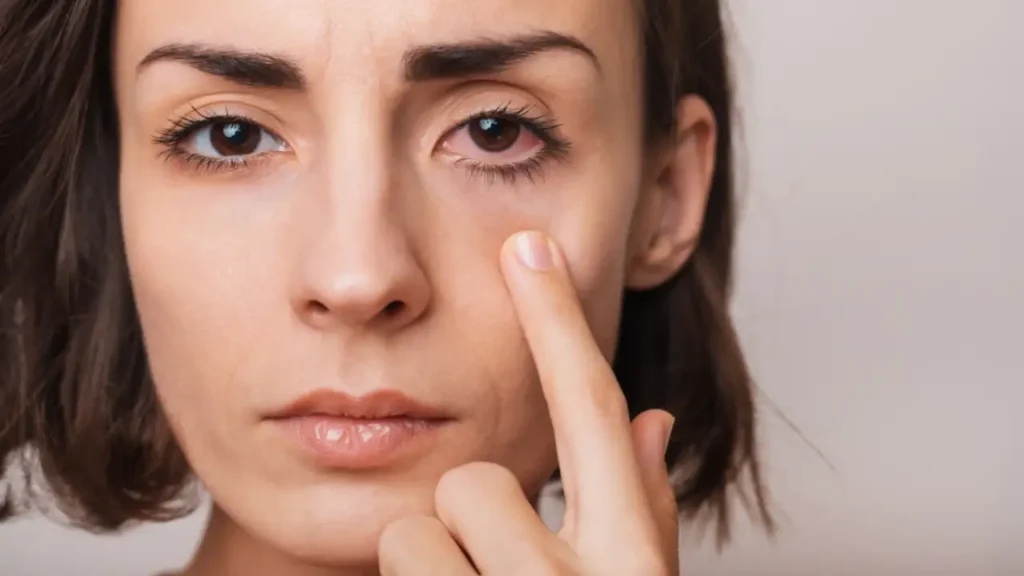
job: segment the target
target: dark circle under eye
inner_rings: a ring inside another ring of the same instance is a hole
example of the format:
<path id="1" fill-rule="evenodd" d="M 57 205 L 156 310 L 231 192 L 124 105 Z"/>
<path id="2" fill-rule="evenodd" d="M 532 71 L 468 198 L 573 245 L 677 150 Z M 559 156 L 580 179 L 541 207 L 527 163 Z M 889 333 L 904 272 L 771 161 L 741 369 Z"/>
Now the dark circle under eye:
<path id="1" fill-rule="evenodd" d="M 519 137 L 521 130 L 520 124 L 512 120 L 492 117 L 486 117 L 472 121 L 469 125 L 469 134 L 475 145 L 488 152 L 501 152 L 507 150 L 513 146 Z"/>
<path id="2" fill-rule="evenodd" d="M 213 148 L 217 153 L 223 156 L 239 156 L 250 155 L 258 149 L 261 138 L 261 128 L 252 124 L 241 122 L 220 122 L 210 125 L 210 141 Z"/>

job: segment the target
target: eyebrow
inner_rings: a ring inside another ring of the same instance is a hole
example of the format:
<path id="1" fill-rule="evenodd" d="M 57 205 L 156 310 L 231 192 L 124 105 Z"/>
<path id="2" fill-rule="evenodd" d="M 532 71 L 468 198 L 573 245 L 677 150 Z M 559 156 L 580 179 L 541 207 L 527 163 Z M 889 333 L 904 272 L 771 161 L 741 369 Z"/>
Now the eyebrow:
<path id="1" fill-rule="evenodd" d="M 414 82 L 494 74 L 501 72 L 539 53 L 555 50 L 569 50 L 585 55 L 596 68 L 600 70 L 599 60 L 593 51 L 580 40 L 570 36 L 553 32 L 542 32 L 534 34 L 516 36 L 505 40 L 484 40 L 452 44 L 443 44 L 420 47 L 409 51 L 404 58 L 405 77 L 407 81 Z"/>
<path id="2" fill-rule="evenodd" d="M 423 46 L 408 51 L 403 58 L 404 77 L 407 82 L 418 82 L 495 74 L 506 70 L 539 53 L 557 50 L 569 50 L 586 56 L 596 69 L 600 70 L 600 63 L 595 53 L 578 38 L 554 32 L 543 32 L 516 36 L 503 40 L 484 40 Z M 175 61 L 184 63 L 202 72 L 224 78 L 237 84 L 261 88 L 306 89 L 307 81 L 300 66 L 288 58 L 260 52 L 217 47 L 193 43 L 173 43 L 156 48 L 139 62 L 137 71 L 159 61 Z"/>
<path id="3" fill-rule="evenodd" d="M 202 72 L 227 79 L 238 84 L 262 88 L 278 88 L 301 90 L 306 87 L 306 79 L 299 66 L 287 58 L 264 53 L 216 47 L 199 44 L 183 44 L 177 43 L 159 47 L 149 53 L 137 66 L 138 71 L 158 61 L 176 61 L 184 63 Z"/>

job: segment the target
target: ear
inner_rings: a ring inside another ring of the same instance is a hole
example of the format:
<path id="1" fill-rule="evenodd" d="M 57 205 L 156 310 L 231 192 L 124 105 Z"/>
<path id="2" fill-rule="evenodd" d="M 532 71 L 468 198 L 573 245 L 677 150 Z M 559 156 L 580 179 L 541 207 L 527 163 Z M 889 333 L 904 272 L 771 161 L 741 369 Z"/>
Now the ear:
<path id="1" fill-rule="evenodd" d="M 716 163 L 717 125 L 713 111 L 703 98 L 691 95 L 683 98 L 676 107 L 677 130 L 663 147 L 657 150 L 652 160 L 648 189 L 641 193 L 634 229 L 631 255 L 626 274 L 626 287 L 635 290 L 650 289 L 666 282 L 680 270 L 696 249 L 700 236 Z"/>

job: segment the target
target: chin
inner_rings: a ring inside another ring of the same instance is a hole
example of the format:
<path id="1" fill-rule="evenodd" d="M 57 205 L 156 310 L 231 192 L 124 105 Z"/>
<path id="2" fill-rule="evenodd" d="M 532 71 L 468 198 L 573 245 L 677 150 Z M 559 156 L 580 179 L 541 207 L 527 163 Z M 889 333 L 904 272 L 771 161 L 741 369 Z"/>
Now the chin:
<path id="1" fill-rule="evenodd" d="M 371 566 L 377 563 L 377 546 L 380 535 L 387 525 L 406 516 L 433 513 L 434 482 L 397 479 L 391 482 L 371 481 L 364 483 L 335 481 L 331 484 L 269 490 L 249 501 L 238 501 L 236 497 L 218 505 L 230 519 L 247 533 L 283 556 L 306 564 L 336 568 Z"/>

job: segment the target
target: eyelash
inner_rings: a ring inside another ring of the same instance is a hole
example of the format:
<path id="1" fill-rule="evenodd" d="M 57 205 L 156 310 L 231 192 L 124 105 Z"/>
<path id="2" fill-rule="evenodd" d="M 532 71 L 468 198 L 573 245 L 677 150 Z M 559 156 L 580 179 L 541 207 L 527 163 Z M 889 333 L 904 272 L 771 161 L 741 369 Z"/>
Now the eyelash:
<path id="1" fill-rule="evenodd" d="M 468 158 L 458 158 L 453 164 L 464 168 L 471 177 L 482 177 L 490 184 L 499 178 L 505 183 L 514 184 L 521 175 L 533 183 L 543 173 L 543 169 L 548 160 L 564 161 L 571 149 L 571 143 L 558 135 L 559 125 L 548 117 L 531 115 L 531 107 L 527 106 L 513 109 L 508 103 L 497 108 L 475 113 L 445 132 L 444 139 L 473 123 L 485 119 L 495 119 L 513 122 L 530 132 L 543 142 L 543 148 L 529 158 L 512 164 L 489 164 Z M 275 138 L 279 137 L 256 121 L 243 115 L 227 113 L 207 115 L 193 107 L 192 114 L 177 119 L 168 127 L 159 131 L 153 139 L 154 143 L 163 147 L 160 156 L 169 161 L 178 161 L 198 173 L 231 172 L 253 168 L 259 161 L 266 160 L 270 153 L 262 153 L 225 159 L 208 157 L 190 152 L 183 145 L 198 131 L 213 124 L 224 123 L 246 124 L 260 129 Z"/>
<path id="2" fill-rule="evenodd" d="M 187 140 L 200 130 L 215 123 L 235 123 L 251 125 L 269 133 L 271 132 L 254 120 L 243 115 L 227 113 L 207 115 L 193 107 L 192 115 L 179 117 L 169 127 L 160 130 L 153 139 L 154 143 L 163 147 L 160 156 L 169 161 L 178 161 L 199 174 L 223 172 L 231 172 L 250 168 L 257 162 L 266 158 L 267 154 L 234 157 L 229 159 L 212 158 L 187 151 L 183 146 Z M 276 134 L 270 133 L 276 138 Z"/>

